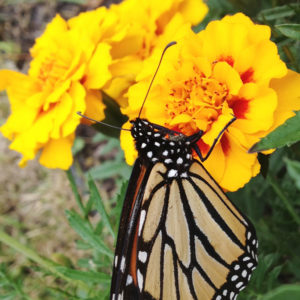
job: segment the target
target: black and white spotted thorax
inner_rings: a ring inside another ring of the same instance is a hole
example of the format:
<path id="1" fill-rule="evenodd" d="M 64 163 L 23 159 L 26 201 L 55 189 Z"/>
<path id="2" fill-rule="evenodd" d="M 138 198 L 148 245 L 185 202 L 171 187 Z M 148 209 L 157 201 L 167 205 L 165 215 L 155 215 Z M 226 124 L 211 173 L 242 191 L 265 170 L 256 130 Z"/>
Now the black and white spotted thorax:
<path id="1" fill-rule="evenodd" d="M 178 177 L 187 177 L 187 172 L 192 162 L 192 149 L 193 143 L 191 138 L 182 134 L 177 135 L 172 131 L 168 129 L 152 123 L 144 119 L 138 118 L 130 122 L 133 124 L 130 132 L 135 140 L 135 145 L 140 157 L 152 164 L 159 162 L 163 163 L 169 171 L 167 175 L 169 178 Z"/>

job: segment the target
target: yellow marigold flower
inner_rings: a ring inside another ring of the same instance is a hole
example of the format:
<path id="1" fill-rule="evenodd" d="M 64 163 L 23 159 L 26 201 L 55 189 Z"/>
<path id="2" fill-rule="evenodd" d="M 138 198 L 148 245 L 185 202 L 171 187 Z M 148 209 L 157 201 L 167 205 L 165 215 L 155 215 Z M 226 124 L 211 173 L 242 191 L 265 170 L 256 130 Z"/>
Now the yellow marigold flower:
<path id="1" fill-rule="evenodd" d="M 98 90 L 111 78 L 111 74 L 107 67 L 111 63 L 110 46 L 100 40 L 101 34 L 107 34 L 107 26 L 97 26 L 98 39 L 97 44 L 89 34 L 84 35 L 82 31 L 70 28 L 75 21 L 71 19 L 68 23 L 57 15 L 47 27 L 43 35 L 37 39 L 35 44 L 31 51 L 32 59 L 27 76 L 17 72 L 5 70 L 0 71 L 0 91 L 6 88 L 11 106 L 11 114 L 6 123 L 1 127 L 1 131 L 4 136 L 12 140 L 11 149 L 20 152 L 23 156 L 19 166 L 24 166 L 28 160 L 33 159 L 39 150 L 41 150 L 40 163 L 49 168 L 55 168 L 68 169 L 72 162 L 71 148 L 74 140 L 74 131 L 80 122 L 80 118 L 75 112 L 80 111 L 97 120 L 104 119 L 104 107 L 101 94 Z M 105 14 L 106 7 L 92 12 L 96 16 L 106 18 L 103 22 L 109 23 L 109 15 Z M 81 19 L 81 25 L 86 29 L 90 24 L 92 19 Z M 110 28 L 114 27 L 110 22 Z"/>
<path id="2" fill-rule="evenodd" d="M 0 71 L 0 90 L 6 89 L 11 103 L 11 115 L 7 121 L 1 128 L 3 135 L 12 140 L 10 148 L 21 153 L 23 158 L 19 165 L 24 166 L 28 160 L 33 159 L 41 149 L 40 163 L 46 167 L 68 169 L 72 162 L 71 148 L 74 140 L 74 132 L 80 121 L 77 111 L 81 111 L 93 119 L 100 120 L 104 118 L 104 106 L 99 90 L 103 89 L 113 96 L 119 97 L 119 103 L 124 104 L 124 93 L 135 79 L 136 75 L 140 70 L 142 61 L 150 55 L 156 45 L 170 39 L 176 32 L 182 32 L 178 29 L 184 24 L 186 29 L 200 21 L 207 12 L 207 6 L 200 0 L 168 0 L 164 2 L 143 0 L 127 0 L 118 5 L 114 5 L 109 9 L 102 7 L 96 10 L 84 13 L 67 21 L 63 20 L 60 16 L 56 16 L 30 51 L 33 58 L 27 75 L 23 75 L 16 72 L 4 70 Z"/>
<path id="3" fill-rule="evenodd" d="M 290 117 L 294 115 L 293 110 L 300 110 L 300 75 L 286 68 L 284 62 L 280 60 L 276 46 L 270 39 L 270 30 L 268 26 L 254 24 L 249 18 L 239 13 L 233 16 L 228 16 L 219 21 L 210 22 L 205 30 L 196 35 L 192 32 L 168 50 L 141 115 L 150 121 L 182 132 L 188 135 L 204 129 L 205 134 L 199 144 L 202 153 L 206 153 L 216 137 L 234 115 L 237 119 L 224 133 L 209 158 L 204 164 L 208 170 L 224 189 L 234 191 L 241 187 L 260 171 L 260 166 L 257 159 L 257 154 L 248 154 L 247 150 L 262 137 L 266 135 Z M 129 107 L 122 110 L 132 119 L 136 117 L 141 105 L 150 80 L 153 75 L 159 57 L 149 59 L 143 72 L 139 74 L 139 82 L 129 89 Z M 121 145 L 125 152 L 127 162 L 132 164 L 136 156 L 132 139 L 125 130 L 121 136 Z"/>
<path id="4" fill-rule="evenodd" d="M 159 49 L 174 39 L 185 35 L 192 25 L 200 23 L 207 13 L 208 9 L 207 5 L 201 0 L 168 0 L 164 1 L 156 0 L 151 1 L 147 0 L 126 0 L 120 4 L 111 6 L 109 10 L 119 16 L 118 24 L 121 25 L 119 40 L 115 40 L 110 43 L 112 46 L 111 53 L 113 60 L 110 69 L 112 75 L 112 79 L 106 87 L 105 92 L 118 102 L 122 107 L 126 107 L 128 103 L 127 94 L 128 87 L 135 83 L 136 77 L 143 67 L 143 61 L 153 54 L 157 48 Z M 120 37 L 123 33 L 124 37 Z"/>

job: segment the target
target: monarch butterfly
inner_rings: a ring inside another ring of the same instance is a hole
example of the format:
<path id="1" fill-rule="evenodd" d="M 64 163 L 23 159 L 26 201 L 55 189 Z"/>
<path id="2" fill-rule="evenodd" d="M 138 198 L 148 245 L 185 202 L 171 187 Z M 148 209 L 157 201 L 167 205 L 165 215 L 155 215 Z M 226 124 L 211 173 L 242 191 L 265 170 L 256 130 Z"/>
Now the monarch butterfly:
<path id="1" fill-rule="evenodd" d="M 253 225 L 232 203 L 201 163 L 207 159 L 222 134 L 235 119 L 231 120 L 219 134 L 208 152 L 204 157 L 196 144 L 205 132 L 199 131 L 190 137 L 140 118 L 142 109 L 166 49 L 177 42 L 171 42 L 164 50 L 147 92 L 138 117 L 132 121 L 131 133 L 135 141 L 138 157 L 134 165 L 124 202 L 121 217 L 114 260 L 110 300 L 159 299 L 159 300 L 188 299 L 209 300 L 236 299 L 239 292 L 246 286 L 257 263 L 257 254 L 258 243 Z M 193 159 L 192 151 L 195 151 L 201 161 Z"/>
<path id="2" fill-rule="evenodd" d="M 132 121 L 131 133 L 134 139 L 138 155 L 130 178 L 122 212 L 115 254 L 111 290 L 111 299 L 195 299 L 208 300 L 235 299 L 240 291 L 246 286 L 257 263 L 257 251 L 258 243 L 253 225 L 230 201 L 201 163 L 192 157 L 192 150 L 196 152 L 202 162 L 207 159 L 221 135 L 235 119 L 231 120 L 219 134 L 205 157 L 203 157 L 196 143 L 203 136 L 203 131 L 187 136 L 140 118 L 141 111 L 166 49 L 176 42 L 172 42 L 166 47 L 149 87 L 138 117 Z"/>

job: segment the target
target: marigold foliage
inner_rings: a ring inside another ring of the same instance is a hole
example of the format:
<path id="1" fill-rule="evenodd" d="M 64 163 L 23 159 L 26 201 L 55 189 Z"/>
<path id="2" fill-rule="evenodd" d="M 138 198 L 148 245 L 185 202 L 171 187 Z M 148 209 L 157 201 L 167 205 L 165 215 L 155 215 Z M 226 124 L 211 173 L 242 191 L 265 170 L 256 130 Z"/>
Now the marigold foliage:
<path id="1" fill-rule="evenodd" d="M 41 151 L 39 160 L 41 164 L 49 168 L 69 169 L 73 161 L 71 149 L 75 136 L 74 132 L 80 122 L 87 122 L 79 117 L 75 112 L 80 111 L 86 115 L 97 120 L 103 120 L 105 106 L 102 101 L 101 90 L 105 90 L 121 104 L 126 105 L 124 94 L 140 70 L 142 61 L 150 55 L 154 47 L 170 38 L 171 30 L 177 29 L 181 26 L 189 27 L 199 22 L 207 12 L 207 6 L 200 0 L 174 0 L 164 1 L 128 0 L 119 5 L 113 5 L 108 10 L 104 7 L 84 13 L 67 21 L 57 15 L 52 21 L 30 51 L 32 58 L 28 74 L 24 75 L 14 71 L 4 70 L 0 71 L 0 90 L 6 90 L 11 104 L 11 114 L 7 121 L 1 128 L 1 133 L 12 141 L 10 148 L 21 153 L 23 157 L 19 166 L 25 166 L 28 160 L 32 159 Z M 171 29 L 169 23 L 174 24 Z M 193 8 L 198 9 L 196 14 Z"/>
<path id="2" fill-rule="evenodd" d="M 142 113 L 142 116 L 153 122 L 189 135 L 203 129 L 205 134 L 199 144 L 202 153 L 206 153 L 216 137 L 228 122 L 235 116 L 237 120 L 227 129 L 204 165 L 221 186 L 226 190 L 233 191 L 241 187 L 253 177 L 257 175 L 260 169 L 256 154 L 248 154 L 247 150 L 255 143 L 289 118 L 294 115 L 293 110 L 300 110 L 300 75 L 286 68 L 285 64 L 279 57 L 276 45 L 270 41 L 270 27 L 263 25 L 257 25 L 244 15 L 240 13 L 233 16 L 228 16 L 219 21 L 213 21 L 209 23 L 206 29 L 197 34 L 189 30 L 189 34 L 178 41 L 178 45 L 171 47 L 166 54 Z M 153 74 L 159 58 L 159 56 L 149 58 L 143 71 L 139 74 L 138 82 L 129 89 L 129 106 L 123 110 L 131 119 L 136 117 Z M 132 139 L 127 131 L 123 131 L 121 135 L 121 145 L 125 152 L 127 162 L 132 164 L 136 156 Z"/>

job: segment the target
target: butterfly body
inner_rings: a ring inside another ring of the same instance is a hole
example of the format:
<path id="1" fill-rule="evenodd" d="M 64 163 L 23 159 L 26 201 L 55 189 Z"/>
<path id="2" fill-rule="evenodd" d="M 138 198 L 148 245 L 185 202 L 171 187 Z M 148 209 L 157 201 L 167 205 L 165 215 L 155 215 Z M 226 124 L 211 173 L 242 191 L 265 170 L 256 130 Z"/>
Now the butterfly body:
<path id="1" fill-rule="evenodd" d="M 191 136 L 183 135 L 143 119 L 137 118 L 132 123 L 131 134 L 135 140 L 138 158 L 134 166 L 124 203 L 116 249 L 111 290 L 111 300 L 155 299 L 159 300 L 180 299 L 219 300 L 226 299 L 233 300 L 246 285 L 257 263 L 257 242 L 254 227 L 230 201 L 200 162 L 192 158 L 193 149 L 199 153 L 196 143 L 203 136 L 201 131 Z"/>

